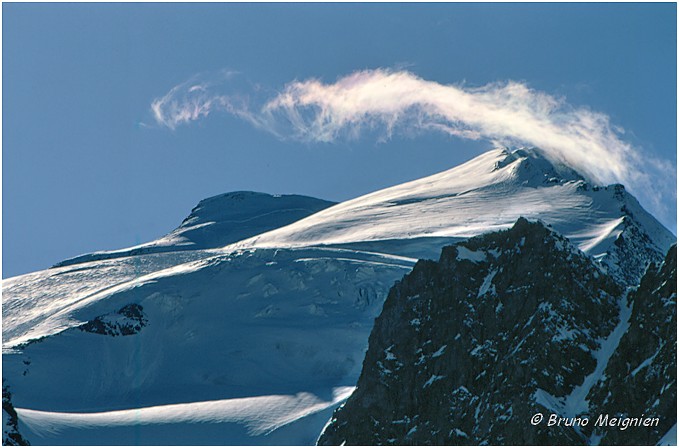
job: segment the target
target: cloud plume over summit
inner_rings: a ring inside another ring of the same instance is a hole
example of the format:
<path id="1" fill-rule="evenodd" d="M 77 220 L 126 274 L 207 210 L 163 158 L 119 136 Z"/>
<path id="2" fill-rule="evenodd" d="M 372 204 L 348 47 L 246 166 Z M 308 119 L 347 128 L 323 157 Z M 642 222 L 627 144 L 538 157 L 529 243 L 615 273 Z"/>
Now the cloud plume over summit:
<path id="1" fill-rule="evenodd" d="M 244 119 L 252 124 L 281 138 L 312 142 L 331 142 L 341 139 L 356 139 L 367 132 L 376 133 L 385 141 L 397 133 L 414 134 L 425 132 L 440 132 L 464 139 L 481 140 L 508 145 L 526 145 L 541 148 L 549 157 L 566 163 L 598 183 L 622 183 L 654 202 L 654 208 L 662 207 L 660 196 L 650 180 L 659 173 L 674 176 L 675 170 L 670 163 L 648 157 L 623 139 L 624 131 L 613 125 L 606 114 L 568 104 L 565 99 L 532 89 L 522 83 L 512 81 L 493 83 L 480 87 L 446 84 L 425 80 L 410 72 L 375 69 L 355 72 L 329 84 L 317 79 L 290 82 L 280 91 L 254 102 L 253 96 L 244 99 L 243 92 L 220 92 L 188 82 L 174 88 L 165 96 L 154 101 L 152 108 L 157 123 L 170 128 L 199 119 L 215 111 L 225 111 Z"/>

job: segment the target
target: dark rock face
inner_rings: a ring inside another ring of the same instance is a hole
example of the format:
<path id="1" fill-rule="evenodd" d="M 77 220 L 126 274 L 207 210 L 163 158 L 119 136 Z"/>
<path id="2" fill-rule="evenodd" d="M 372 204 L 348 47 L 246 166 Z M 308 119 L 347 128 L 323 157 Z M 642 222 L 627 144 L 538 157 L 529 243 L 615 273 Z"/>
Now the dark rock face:
<path id="1" fill-rule="evenodd" d="M 616 352 L 612 355 L 605 371 L 604 379 L 595 386 L 588 397 L 591 404 L 589 413 L 595 416 L 607 414 L 611 417 L 628 418 L 638 418 L 642 416 L 660 419 L 656 427 L 631 426 L 624 431 L 607 428 L 593 428 L 593 437 L 601 439 L 601 444 L 608 445 L 631 444 L 654 445 L 676 422 L 677 391 L 676 382 L 676 338 L 677 324 L 676 317 L 677 275 L 676 246 L 672 246 L 661 266 L 654 265 L 650 266 L 637 290 L 629 294 L 628 299 L 633 308 L 628 329 L 623 336 Z"/>
<path id="2" fill-rule="evenodd" d="M 623 229 L 620 235 L 616 240 L 608 255 L 604 258 L 602 264 L 621 285 L 636 287 L 649 265 L 662 263 L 664 251 L 658 249 L 637 222 L 632 219 L 625 217 L 622 225 Z M 630 213 L 623 205 L 623 212 Z"/>
<path id="3" fill-rule="evenodd" d="M 580 428 L 569 426 L 530 425 L 532 415 L 547 411 L 535 398 L 538 391 L 556 397 L 566 397 L 596 369 L 597 362 L 592 354 L 619 323 L 621 287 L 565 239 L 542 225 L 519 219 L 512 229 L 474 238 L 443 249 L 439 262 L 419 261 L 411 273 L 392 288 L 370 336 L 368 349 L 356 391 L 335 414 L 317 443 L 324 445 L 376 445 L 523 444 L 550 445 L 586 443 L 587 439 Z"/>
<path id="4" fill-rule="evenodd" d="M 18 416 L 11 400 L 12 397 L 8 386 L 3 384 L 2 395 L 3 421 L 3 434 L 2 445 L 7 446 L 30 445 L 30 443 L 20 434 L 18 426 Z"/>
<path id="5" fill-rule="evenodd" d="M 97 317 L 78 327 L 82 331 L 99 334 L 113 336 L 120 336 L 131 335 L 139 333 L 143 327 L 147 325 L 148 321 L 143 312 L 143 306 L 136 304 L 130 304 L 125 306 L 116 312 Z"/>

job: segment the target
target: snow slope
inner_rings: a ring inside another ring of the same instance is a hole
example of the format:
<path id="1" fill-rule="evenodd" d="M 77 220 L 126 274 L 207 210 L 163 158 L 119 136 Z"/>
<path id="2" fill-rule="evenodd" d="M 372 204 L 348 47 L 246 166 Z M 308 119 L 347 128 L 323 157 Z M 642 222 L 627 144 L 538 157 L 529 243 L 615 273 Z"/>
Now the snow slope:
<path id="1" fill-rule="evenodd" d="M 349 396 L 353 387 L 336 388 L 328 399 L 308 393 L 241 398 L 192 403 L 187 403 L 114 411 L 91 413 L 74 413 L 19 410 L 18 414 L 27 429 L 26 433 L 29 438 L 65 439 L 80 444 L 93 441 L 82 436 L 93 430 L 118 444 L 138 445 L 152 444 L 175 445 L 179 442 L 191 444 L 207 440 L 211 443 L 233 444 L 252 441 L 284 428 L 276 438 L 277 443 L 309 443 L 306 439 L 295 440 L 295 429 L 287 425 L 312 417 L 319 413 L 325 414 Z M 195 433 L 209 434 L 209 438 L 196 439 Z M 125 429 L 135 425 L 138 429 L 133 432 Z M 231 432 L 224 431 L 225 426 L 232 425 Z"/>
<path id="2" fill-rule="evenodd" d="M 540 219 L 571 240 L 583 251 L 593 256 L 604 256 L 625 228 L 625 220 L 634 220 L 645 230 L 654 246 L 663 255 L 675 240 L 674 236 L 640 206 L 638 202 L 619 185 L 604 187 L 593 186 L 572 169 L 550 162 L 536 149 L 509 150 L 503 148 L 490 151 L 466 163 L 441 173 L 389 188 L 341 203 L 289 225 L 238 243 L 237 247 L 291 247 L 315 245 L 347 245 L 351 247 L 366 247 L 366 242 L 378 242 L 390 252 L 401 253 L 399 244 L 389 246 L 388 241 L 417 240 L 417 247 L 409 252 L 409 256 L 435 258 L 445 238 L 459 239 L 511 227 L 521 215 L 528 219 Z"/>
<path id="3" fill-rule="evenodd" d="M 211 197 L 200 201 L 180 226 L 164 237 L 151 242 L 128 248 L 112 251 L 103 251 L 83 255 L 57 263 L 57 267 L 90 261 L 153 253 L 217 248 L 289 224 L 334 204 L 333 202 L 300 195 L 273 195 L 255 192 L 239 191 Z"/>
<path id="4" fill-rule="evenodd" d="M 30 308 L 14 309 L 7 314 L 30 316 L 37 329 L 53 336 L 7 351 L 3 357 L 3 375 L 9 379 L 20 422 L 29 428 L 23 434 L 34 444 L 122 444 L 141 431 L 141 443 L 173 443 L 165 428 L 170 423 L 182 424 L 189 435 L 182 438 L 184 444 L 265 444 L 282 443 L 313 444 L 338 399 L 347 395 L 337 393 L 338 388 L 353 387 L 358 376 L 368 333 L 391 284 L 411 269 L 414 259 L 346 250 L 312 249 L 264 249 L 214 256 L 136 278 L 78 300 L 54 315 L 45 315 L 39 306 L 34 317 Z M 141 305 L 147 325 L 136 334 L 115 337 L 83 331 L 75 326 L 113 312 L 131 303 Z M 268 408 L 276 423 L 263 432 L 254 427 Z M 184 417 L 188 411 L 206 416 L 189 421 Z M 27 335 L 15 329 L 16 341 L 24 341 Z M 248 414 L 237 413 L 235 409 L 247 404 Z M 134 420 L 131 415 L 143 415 L 145 420 Z"/>
<path id="5" fill-rule="evenodd" d="M 355 386 L 372 326 L 391 285 L 411 269 L 417 257 L 438 256 L 442 244 L 509 226 L 521 215 L 541 219 L 574 240 L 584 250 L 616 268 L 623 257 L 614 241 L 623 234 L 655 254 L 673 242 L 675 238 L 619 186 L 595 188 L 567 167 L 551 165 L 538 151 L 497 149 L 446 172 L 387 189 L 329 207 L 329 202 L 296 196 L 279 197 L 240 192 L 203 200 L 177 230 L 159 240 L 134 248 L 86 255 L 61 263 L 59 267 L 3 280 L 3 376 L 11 388 L 20 428 L 32 444 L 175 444 L 313 444 L 346 388 Z M 79 326 L 105 316 L 107 322 L 115 322 L 120 309 L 132 304 L 142 307 L 144 326 L 137 333 L 124 336 L 83 331 Z M 263 432 L 256 428 L 263 412 L 271 412 L 272 424 Z M 251 411 L 235 412 L 241 405 Z"/>

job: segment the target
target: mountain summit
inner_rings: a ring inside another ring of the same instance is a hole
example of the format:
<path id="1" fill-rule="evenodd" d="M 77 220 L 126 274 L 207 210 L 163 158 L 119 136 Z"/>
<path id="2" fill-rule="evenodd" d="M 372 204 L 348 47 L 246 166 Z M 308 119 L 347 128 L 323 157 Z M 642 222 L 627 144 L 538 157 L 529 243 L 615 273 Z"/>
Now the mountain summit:
<path id="1" fill-rule="evenodd" d="M 541 220 L 568 238 L 585 253 L 596 258 L 632 285 L 638 281 L 650 261 L 659 262 L 676 238 L 654 218 L 621 185 L 599 186 L 591 184 L 570 167 L 548 160 L 539 149 L 531 148 L 516 149 L 500 148 L 487 152 L 464 164 L 434 175 L 385 189 L 338 204 L 294 223 L 238 243 L 237 247 L 294 247 L 316 245 L 338 245 L 344 247 L 373 249 L 420 258 L 436 258 L 441 246 L 476 235 L 509 228 L 521 217 Z"/>
<path id="2" fill-rule="evenodd" d="M 593 264 L 623 285 L 636 285 L 650 262 L 660 263 L 675 238 L 620 185 L 594 186 L 568 167 L 548 161 L 537 149 L 495 149 L 453 169 L 337 204 L 311 198 L 236 192 L 202 201 L 174 233 L 136 248 L 85 255 L 50 269 L 3 280 L 3 388 L 13 427 L 7 431 L 35 444 L 277 444 L 294 445 L 313 444 L 335 408 L 350 395 L 358 380 L 370 332 L 392 285 L 411 270 L 419 258 L 437 258 L 442 246 L 512 226 L 520 216 L 536 220 L 568 238 Z"/>
<path id="3" fill-rule="evenodd" d="M 218 248 L 294 222 L 336 203 L 300 195 L 276 195 L 247 191 L 238 191 L 219 195 L 202 200 L 198 204 L 176 229 L 163 237 L 151 242 L 128 248 L 118 250 L 97 252 L 76 257 L 58 263 L 54 267 L 59 267 L 93 261 L 157 253 L 183 251 L 191 251 Z"/>

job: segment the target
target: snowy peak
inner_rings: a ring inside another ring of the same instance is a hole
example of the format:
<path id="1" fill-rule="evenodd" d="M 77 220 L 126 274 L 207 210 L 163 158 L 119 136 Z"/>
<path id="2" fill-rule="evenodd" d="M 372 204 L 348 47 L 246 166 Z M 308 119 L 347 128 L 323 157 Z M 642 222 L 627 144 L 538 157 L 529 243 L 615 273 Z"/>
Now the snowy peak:
<path id="1" fill-rule="evenodd" d="M 315 198 L 298 195 L 276 195 L 247 191 L 237 191 L 208 198 L 199 202 L 182 224 L 165 238 L 174 239 L 201 249 L 219 247 L 273 229 L 289 224 L 330 206 L 335 203 Z"/>
<path id="2" fill-rule="evenodd" d="M 513 181 L 522 184 L 536 187 L 541 185 L 553 183 L 563 183 L 571 181 L 585 181 L 584 177 L 574 170 L 566 165 L 556 161 L 550 161 L 548 157 L 538 148 L 525 148 L 513 149 L 505 148 L 501 150 L 505 158 L 497 162 L 495 169 L 496 171 L 511 165 L 514 173 Z"/>
<path id="3" fill-rule="evenodd" d="M 173 233 L 183 232 L 197 225 L 212 223 L 218 224 L 232 222 L 248 222 L 263 216 L 271 217 L 276 214 L 294 211 L 298 211 L 309 214 L 334 204 L 333 202 L 323 200 L 311 197 L 299 195 L 277 195 L 248 191 L 236 191 L 214 196 L 202 200 L 192 209 L 191 213 Z"/>
<path id="4" fill-rule="evenodd" d="M 511 227 L 518 218 L 539 219 L 570 239 L 578 248 L 601 261 L 608 256 L 610 269 L 617 269 L 620 263 L 634 262 L 630 282 L 638 281 L 649 261 L 658 261 L 676 238 L 644 209 L 621 185 L 599 186 L 587 182 L 582 175 L 562 163 L 549 160 L 540 150 L 533 148 L 510 149 L 499 148 L 487 152 L 455 168 L 427 177 L 388 188 L 333 206 L 292 224 L 238 243 L 235 247 L 289 247 L 329 245 L 372 250 L 420 258 L 435 258 L 441 246 L 462 239 Z M 627 257 L 639 248 L 643 249 L 643 257 Z M 611 255 L 622 246 L 627 247 L 627 254 Z M 626 238 L 624 245 L 617 239 Z"/>
<path id="5" fill-rule="evenodd" d="M 362 196 L 339 204 L 299 195 L 275 195 L 238 191 L 202 200 L 176 230 L 155 241 L 126 249 L 84 255 L 57 264 L 63 266 L 90 261 L 156 253 L 213 249 L 231 245 L 227 250 L 247 248 L 281 248 L 319 246 L 331 246 L 374 251 L 416 258 L 434 258 L 442 246 L 464 238 L 508 228 L 521 216 L 531 219 L 540 219 L 573 241 L 581 250 L 605 262 L 615 271 L 622 264 L 637 263 L 623 268 L 630 271 L 630 284 L 638 280 L 649 262 L 658 260 L 675 240 L 674 236 L 640 206 L 622 185 L 596 186 L 564 163 L 550 159 L 544 152 L 536 148 L 496 148 L 449 170 Z M 640 249 L 645 253 L 641 260 L 611 253 L 623 245 L 628 252 Z M 625 238 L 624 244 L 614 245 L 621 237 Z"/>
<path id="6" fill-rule="evenodd" d="M 179 227 L 160 239 L 134 247 L 111 251 L 103 251 L 83 255 L 58 263 L 55 267 L 66 266 L 86 262 L 130 256 L 179 251 L 213 249 L 289 224 L 330 206 L 335 203 L 311 197 L 299 195 L 276 195 L 247 191 L 238 191 L 211 197 L 200 201 Z"/>
<path id="7" fill-rule="evenodd" d="M 201 201 L 179 227 L 163 238 L 134 248 L 79 257 L 60 267 L 3 280 L 3 373 L 11 389 L 20 431 L 31 443 L 96 444 L 198 444 L 224 440 L 234 444 L 308 444 L 315 442 L 333 407 L 345 398 L 359 376 L 367 339 L 391 286 L 417 263 L 419 267 L 396 288 L 419 287 L 418 276 L 428 276 L 427 267 L 455 265 L 453 288 L 464 288 L 451 325 L 429 325 L 452 301 L 409 318 L 402 334 L 396 330 L 395 339 L 420 328 L 417 338 L 406 338 L 404 347 L 385 345 L 376 353 L 382 372 L 395 372 L 406 359 L 416 366 L 423 354 L 431 371 L 416 380 L 438 410 L 451 408 L 437 404 L 450 390 L 469 418 L 486 422 L 476 429 L 458 425 L 450 430 L 461 438 L 485 435 L 492 425 L 527 421 L 526 408 L 487 408 L 492 391 L 503 387 L 501 378 L 488 379 L 479 368 L 498 364 L 497 353 L 509 353 L 509 365 L 501 374 L 519 387 L 507 394 L 526 404 L 537 387 L 551 396 L 563 396 L 597 362 L 587 352 L 613 325 L 619 307 L 610 301 L 612 290 L 603 295 L 586 295 L 585 308 L 572 309 L 561 300 L 621 272 L 624 286 L 635 284 L 649 262 L 662 261 L 661 248 L 675 239 L 620 186 L 594 187 L 571 170 L 546 159 L 539 151 L 496 149 L 445 172 L 375 192 L 337 205 L 303 196 L 276 196 L 247 192 L 228 193 Z M 545 328 L 560 336 L 545 371 L 536 371 L 527 356 L 541 351 L 517 349 L 527 361 L 522 374 L 510 348 L 543 346 Z M 452 378 L 439 369 L 446 363 L 460 369 L 474 367 L 464 383 L 442 389 Z M 406 420 L 390 421 L 406 434 L 425 433 L 411 412 Z M 398 298 L 405 313 L 416 303 L 424 307 L 434 303 L 405 292 Z M 570 348 L 576 361 L 556 384 L 565 351 Z M 415 259 L 441 255 L 441 246 L 457 244 L 439 264 Z M 521 299 L 526 288 L 534 288 L 527 307 Z M 529 377 L 544 379 L 527 391 L 525 385 Z M 402 403 L 403 388 L 396 388 L 394 403 Z M 562 280 L 574 269 L 580 273 L 574 281 Z M 506 329 L 506 341 L 491 327 Z M 441 415 L 442 426 L 454 420 Z M 516 327 L 520 318 L 530 325 Z M 597 310 L 587 305 L 599 301 Z"/>

